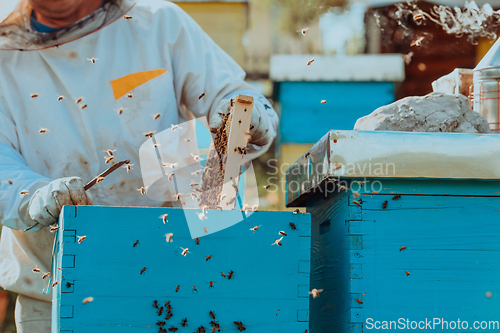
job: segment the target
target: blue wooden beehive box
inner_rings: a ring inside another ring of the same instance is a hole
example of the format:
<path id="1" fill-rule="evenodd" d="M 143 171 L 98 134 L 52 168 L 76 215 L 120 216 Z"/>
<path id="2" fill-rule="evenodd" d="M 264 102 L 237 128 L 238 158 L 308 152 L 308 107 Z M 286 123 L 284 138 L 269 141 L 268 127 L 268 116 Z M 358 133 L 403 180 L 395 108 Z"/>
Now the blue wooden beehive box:
<path id="1" fill-rule="evenodd" d="M 500 286 L 500 135 L 346 131 L 330 131 L 287 171 L 287 201 L 289 206 L 306 206 L 312 220 L 311 288 L 324 289 L 319 298 L 310 300 L 310 332 L 318 332 L 421 331 L 451 332 L 477 330 L 499 333 Z"/>
<path id="2" fill-rule="evenodd" d="M 195 210 L 185 212 L 181 209 L 171 208 L 89 207 L 66 207 L 61 215 L 57 241 L 55 280 L 59 282 L 53 290 L 53 319 L 52 332 L 74 333 L 83 332 L 159 332 L 161 325 L 168 333 L 173 326 L 180 332 L 203 332 L 199 329 L 202 325 L 206 332 L 212 332 L 210 310 L 214 313 L 222 332 L 238 332 L 239 328 L 235 321 L 243 323 L 247 332 L 304 332 L 309 327 L 310 215 L 285 212 L 255 212 L 241 222 L 227 229 L 199 238 L 199 245 L 190 235 L 184 214 L 196 214 Z M 209 210 L 207 220 L 233 218 L 242 212 Z M 283 246 L 271 245 L 279 236 L 279 230 L 286 233 L 281 242 Z M 166 243 L 166 233 L 173 233 L 173 242 Z M 171 307 L 172 317 L 166 320 L 168 301 Z M 168 222 L 164 224 L 160 218 L 161 214 L 168 214 Z M 186 256 L 182 255 L 183 248 L 190 249 Z M 181 326 L 183 318 L 187 318 L 187 326 Z M 291 229 L 290 221 L 297 225 L 295 230 Z M 87 237 L 78 244 L 78 236 Z M 87 297 L 92 297 L 92 301 L 84 304 Z M 254 233 L 250 228 L 260 225 Z M 164 307 L 162 314 L 158 314 L 160 307 Z M 158 302 L 158 308 L 154 307 L 154 301 Z"/>

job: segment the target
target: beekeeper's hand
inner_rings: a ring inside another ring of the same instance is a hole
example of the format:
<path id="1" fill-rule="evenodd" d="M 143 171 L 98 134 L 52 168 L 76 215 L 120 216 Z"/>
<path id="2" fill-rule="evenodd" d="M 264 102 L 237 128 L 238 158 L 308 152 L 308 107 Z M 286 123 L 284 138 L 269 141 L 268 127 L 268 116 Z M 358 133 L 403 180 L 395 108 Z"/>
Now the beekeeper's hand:
<path id="1" fill-rule="evenodd" d="M 47 185 L 36 190 L 31 199 L 28 206 L 28 212 L 31 219 L 43 226 L 48 226 L 58 222 L 58 218 L 64 205 L 92 205 L 92 196 L 84 190 L 84 186 L 80 177 L 69 177 L 55 180 Z"/>
<path id="2" fill-rule="evenodd" d="M 264 109 L 259 105 L 262 103 L 254 103 L 253 107 L 252 116 L 250 127 L 250 133 L 251 137 L 248 143 L 258 146 L 265 146 L 273 138 L 269 130 L 268 118 L 264 115 Z M 222 123 L 224 115 L 226 115 L 231 109 L 231 99 L 223 99 L 219 104 L 215 112 L 210 116 L 209 123 L 210 129 L 214 134 Z"/>

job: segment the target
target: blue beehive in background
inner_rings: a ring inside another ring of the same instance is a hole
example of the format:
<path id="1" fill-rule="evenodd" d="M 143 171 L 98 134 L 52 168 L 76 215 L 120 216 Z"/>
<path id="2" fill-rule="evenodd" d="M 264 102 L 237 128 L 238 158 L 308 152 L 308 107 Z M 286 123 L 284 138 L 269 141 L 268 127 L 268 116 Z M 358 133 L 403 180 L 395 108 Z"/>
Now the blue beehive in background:
<path id="1" fill-rule="evenodd" d="M 276 55 L 271 58 L 270 77 L 275 83 L 274 97 L 279 104 L 280 116 L 280 143 L 313 144 L 335 125 L 338 130 L 352 130 L 357 119 L 371 113 L 377 108 L 395 102 L 395 83 L 404 81 L 404 63 L 401 54 L 380 54 L 373 55 L 339 56 L 304 55 Z M 307 64 L 313 57 L 315 61 L 308 66 Z M 322 104 L 321 100 L 326 100 L 326 104 Z"/>
<path id="2" fill-rule="evenodd" d="M 223 332 L 239 332 L 235 321 L 243 323 L 247 332 L 304 332 L 309 327 L 309 321 L 310 219 L 308 215 L 283 212 L 255 212 L 234 226 L 196 240 L 191 238 L 184 214 L 196 214 L 196 210 L 185 211 L 175 208 L 67 207 L 62 212 L 57 239 L 58 247 L 54 271 L 57 284 L 53 291 L 53 333 L 104 332 L 158 332 L 160 326 L 166 329 L 177 327 L 179 332 L 192 332 L 203 326 L 208 333 L 212 331 L 210 311 L 212 311 Z M 231 219 L 241 217 L 242 212 L 209 210 L 205 215 L 208 228 L 212 219 Z M 270 245 L 280 238 L 279 231 L 287 233 L 281 241 L 282 246 Z M 173 233 L 173 242 L 166 243 L 166 233 Z M 168 222 L 164 224 L 159 216 L 168 213 Z M 172 317 L 166 319 L 168 302 L 171 307 Z M 87 236 L 82 242 L 78 244 L 78 236 Z M 83 299 L 93 297 L 91 302 L 83 304 Z M 187 327 L 182 326 L 183 318 L 187 318 Z M 184 257 L 182 248 L 187 248 L 189 252 Z M 249 229 L 255 226 L 260 226 L 256 232 Z M 292 229 L 290 222 L 296 224 L 296 229 Z M 154 301 L 158 302 L 158 308 L 154 307 Z M 160 306 L 163 310 L 159 316 Z"/>
<path id="3" fill-rule="evenodd" d="M 324 289 L 320 297 L 310 301 L 310 332 L 350 332 L 420 330 L 425 331 L 452 332 L 484 329 L 489 332 L 500 332 L 498 312 L 500 308 L 500 193 L 500 136 L 463 134 L 343 131 L 330 131 L 289 169 L 287 175 L 287 202 L 289 206 L 305 206 L 312 219 L 312 231 L 311 288 Z"/>

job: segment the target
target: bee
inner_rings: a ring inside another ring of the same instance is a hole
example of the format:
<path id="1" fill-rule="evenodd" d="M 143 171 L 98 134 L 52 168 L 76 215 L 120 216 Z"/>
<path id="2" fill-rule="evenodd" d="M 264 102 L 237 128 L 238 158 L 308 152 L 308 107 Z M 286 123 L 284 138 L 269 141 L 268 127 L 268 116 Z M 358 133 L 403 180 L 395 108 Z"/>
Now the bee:
<path id="1" fill-rule="evenodd" d="M 132 18 L 133 17 L 129 15 L 125 15 L 122 17 L 126 20 L 129 20 L 129 22 Z"/>
<path id="2" fill-rule="evenodd" d="M 309 294 L 313 296 L 313 300 L 314 299 L 317 297 L 319 297 L 319 294 L 324 290 L 322 289 L 317 289 L 315 288 L 310 291 L 309 290 Z"/>
<path id="3" fill-rule="evenodd" d="M 220 273 L 223 278 L 227 277 L 226 276 L 225 273 L 222 272 Z"/>
<path id="4" fill-rule="evenodd" d="M 334 171 L 338 170 L 342 168 L 342 165 L 337 163 L 335 163 L 334 166 L 333 172 Z"/>
<path id="5" fill-rule="evenodd" d="M 361 206 L 359 202 L 356 200 L 352 200 L 352 204 L 353 202 L 356 206 L 360 207 Z"/>
<path id="6" fill-rule="evenodd" d="M 107 164 L 112 161 L 114 160 L 114 156 L 105 156 L 103 157 L 105 160 L 105 164 Z"/>
<path id="7" fill-rule="evenodd" d="M 308 61 L 307 65 L 309 66 L 310 65 L 314 62 L 314 58 L 312 58 L 312 59 Z"/>
<path id="8" fill-rule="evenodd" d="M 400 251 L 406 250 L 407 247 L 405 246 L 401 246 L 400 249 Z"/>
<path id="9" fill-rule="evenodd" d="M 154 116 L 154 120 L 156 120 L 162 115 L 159 113 Z"/>
<path id="10" fill-rule="evenodd" d="M 199 238 L 195 238 L 196 245 L 199 245 Z"/>
<path id="11" fill-rule="evenodd" d="M 409 276 L 411 274 L 407 271 L 405 271 L 406 276 Z"/>
<path id="12" fill-rule="evenodd" d="M 199 185 L 199 183 L 194 182 L 189 185 L 192 187 L 200 186 Z"/>
<path id="13" fill-rule="evenodd" d="M 29 191 L 25 190 L 21 191 L 20 194 L 21 198 L 22 198 L 26 195 L 29 194 Z"/>
<path id="14" fill-rule="evenodd" d="M 127 171 L 127 173 L 134 168 L 131 167 L 135 164 L 127 164 L 121 167 L 125 168 Z"/>
<path id="15" fill-rule="evenodd" d="M 143 267 L 140 272 L 141 276 L 147 269 L 146 267 Z"/>
<path id="16" fill-rule="evenodd" d="M 178 193 L 174 195 L 174 198 L 177 200 L 175 201 L 179 201 L 181 197 L 182 194 L 180 193 Z"/>
<path id="17" fill-rule="evenodd" d="M 146 192 L 147 187 L 140 187 L 139 189 L 135 189 L 140 192 L 141 195 L 144 195 Z"/>
<path id="18" fill-rule="evenodd" d="M 391 199 L 394 200 L 399 200 L 401 197 L 401 195 L 396 195 Z"/>
<path id="19" fill-rule="evenodd" d="M 73 284 L 69 282 L 67 282 L 66 285 L 67 288 L 70 288 Z"/>
<path id="20" fill-rule="evenodd" d="M 165 304 L 165 305 L 167 308 L 167 313 L 168 313 L 170 314 L 172 310 L 172 306 L 170 305 L 170 301 Z"/>
<path id="21" fill-rule="evenodd" d="M 40 269 L 38 268 L 34 268 L 33 267 L 32 272 L 36 273 L 40 273 Z"/>
<path id="22" fill-rule="evenodd" d="M 410 53 L 405 54 L 404 53 L 402 57 L 406 65 L 409 65 L 411 61 L 412 57 L 415 54 L 412 52 L 408 52 Z"/>
<path id="23" fill-rule="evenodd" d="M 205 329 L 204 326 L 200 326 L 197 331 L 197 333 L 205 333 Z"/>
<path id="24" fill-rule="evenodd" d="M 134 96 L 130 93 L 126 93 L 128 94 L 126 95 L 128 98 L 132 98 Z"/>
<path id="25" fill-rule="evenodd" d="M 158 311 L 158 316 L 161 316 L 162 312 L 163 314 L 163 309 L 165 308 L 161 307 L 160 307 Z"/>
<path id="26" fill-rule="evenodd" d="M 295 209 L 293 212 L 293 214 L 297 214 L 300 213 L 300 209 Z"/>
<path id="27" fill-rule="evenodd" d="M 256 212 L 258 207 L 258 205 L 253 205 L 255 206 L 252 206 L 251 210 L 252 212 Z"/>
<path id="28" fill-rule="evenodd" d="M 37 93 L 33 93 L 35 94 L 31 94 L 31 98 L 33 99 L 39 96 Z"/>
<path id="29" fill-rule="evenodd" d="M 249 230 L 254 232 L 255 234 L 255 231 L 258 231 L 258 228 L 262 226 L 260 225 L 258 226 L 254 226 L 254 227 L 249 229 Z"/>
<path id="30" fill-rule="evenodd" d="M 182 129 L 180 126 L 171 124 L 171 131 L 174 131 L 178 129 Z"/>
<path id="31" fill-rule="evenodd" d="M 192 287 L 193 291 L 197 292 L 197 288 L 198 287 L 194 286 Z"/>
<path id="32" fill-rule="evenodd" d="M 212 257 L 212 255 L 208 255 L 206 258 L 206 261 L 209 261 Z"/>
<path id="33" fill-rule="evenodd" d="M 77 236 L 78 240 L 77 239 L 78 244 L 81 244 L 83 241 L 84 240 L 86 239 L 86 236 Z"/>
<path id="34" fill-rule="evenodd" d="M 220 197 L 220 201 L 222 201 L 226 196 L 226 194 L 221 194 Z"/>
<path id="35" fill-rule="evenodd" d="M 12 180 L 7 180 L 8 184 L 11 185 L 13 184 Z"/>
<path id="36" fill-rule="evenodd" d="M 423 14 L 419 13 L 413 15 L 413 19 L 414 21 L 418 21 L 423 19 Z"/>
<path id="37" fill-rule="evenodd" d="M 388 205 L 388 201 L 386 201 L 388 200 L 384 201 L 382 205 L 382 209 L 386 209 Z"/>
<path id="38" fill-rule="evenodd" d="M 59 226 L 51 226 L 50 228 L 50 232 L 53 233 L 59 229 Z"/>
<path id="39" fill-rule="evenodd" d="M 229 281 L 232 277 L 234 273 L 232 270 L 228 273 L 227 279 L 228 278 Z"/>
<path id="40" fill-rule="evenodd" d="M 340 191 L 344 190 L 347 188 L 343 185 L 341 185 L 339 189 L 340 189 Z"/>
<path id="41" fill-rule="evenodd" d="M 300 30 L 297 30 L 297 32 L 301 32 L 303 36 L 307 36 L 306 35 L 307 30 L 309 30 L 309 28 L 304 28 Z"/>
<path id="42" fill-rule="evenodd" d="M 358 180 L 358 185 L 361 187 L 363 187 L 363 182 L 359 181 Z"/>
<path id="43" fill-rule="evenodd" d="M 291 228 L 293 229 L 291 230 L 296 230 L 297 228 L 295 224 L 296 223 L 291 222 L 289 223 Z"/>
<path id="44" fill-rule="evenodd" d="M 233 198 L 229 200 L 226 204 L 227 205 L 231 205 L 235 203 L 236 199 L 236 197 L 233 197 Z"/>
<path id="45" fill-rule="evenodd" d="M 180 285 L 178 285 L 175 290 L 175 292 L 178 292 L 180 288 Z"/>
<path id="46" fill-rule="evenodd" d="M 186 138 L 185 140 L 184 138 L 184 141 L 189 142 L 192 140 L 190 138 Z"/>
<path id="47" fill-rule="evenodd" d="M 170 301 L 167 301 L 165 304 L 166 308 L 167 307 L 170 305 Z M 167 311 L 170 312 L 170 310 Z M 170 308 L 171 310 L 171 307 Z"/>
<path id="48" fill-rule="evenodd" d="M 241 331 L 247 330 L 246 329 L 243 323 L 239 321 L 234 321 L 234 323 L 238 326 L 238 330 Z"/>
<path id="49" fill-rule="evenodd" d="M 76 100 L 76 104 L 80 104 L 83 100 L 83 98 L 81 97 Z"/>
<path id="50" fill-rule="evenodd" d="M 188 322 L 187 318 L 184 318 L 181 323 L 181 324 L 184 328 L 187 324 L 187 320 Z"/>
<path id="51" fill-rule="evenodd" d="M 363 304 L 363 301 L 362 301 L 358 299 L 356 299 L 356 302 L 359 304 Z"/>
<path id="52" fill-rule="evenodd" d="M 133 245 L 133 247 L 135 247 L 139 244 L 139 240 L 136 240 Z"/>
<path id="53" fill-rule="evenodd" d="M 102 182 L 103 181 L 105 177 L 101 176 L 100 176 L 96 178 L 96 184 Z"/>
<path id="54" fill-rule="evenodd" d="M 159 326 L 163 326 L 167 323 L 164 321 L 158 321 L 156 324 Z"/>
<path id="55" fill-rule="evenodd" d="M 155 149 L 156 149 L 161 145 L 159 144 L 154 144 L 153 147 Z"/>
<path id="56" fill-rule="evenodd" d="M 49 275 L 50 277 L 50 272 L 46 272 L 48 273 L 43 274 L 42 279 L 44 279 L 48 277 Z"/>
<path id="57" fill-rule="evenodd" d="M 168 214 L 162 214 L 164 215 L 160 215 L 159 218 L 162 219 L 162 220 L 164 224 L 169 221 L 167 220 Z"/>
<path id="58" fill-rule="evenodd" d="M 64 99 L 64 96 L 59 96 L 57 99 L 57 101 L 60 101 Z"/>
<path id="59" fill-rule="evenodd" d="M 154 307 L 158 309 L 158 301 L 156 300 L 154 300 L 153 304 L 153 308 Z"/>
<path id="60" fill-rule="evenodd" d="M 209 284 L 209 288 L 213 288 L 213 281 L 210 281 Z"/>
<path id="61" fill-rule="evenodd" d="M 94 64 L 95 64 L 95 63 L 98 59 L 93 57 L 91 58 L 87 58 L 87 60 Z"/>
<path id="62" fill-rule="evenodd" d="M 42 128 L 39 130 L 39 134 L 47 133 L 48 131 L 48 129 Z"/>
<path id="63" fill-rule="evenodd" d="M 327 101 L 325 100 L 321 100 L 321 104 L 327 104 Z"/>
<path id="64" fill-rule="evenodd" d="M 56 281 L 52 283 L 52 287 L 54 287 L 59 284 L 59 281 Z"/>
<path id="65" fill-rule="evenodd" d="M 208 206 L 205 205 L 201 207 L 203 213 L 206 213 L 208 209 Z"/>
<path id="66" fill-rule="evenodd" d="M 204 159 L 200 157 L 199 156 L 192 153 L 191 154 L 191 155 L 196 162 L 202 161 Z"/>
<path id="67" fill-rule="evenodd" d="M 124 109 L 122 108 L 120 108 L 116 110 L 119 116 L 120 115 L 123 113 Z"/>
<path id="68" fill-rule="evenodd" d="M 210 311 L 209 314 L 212 319 L 215 320 L 215 313 L 212 311 Z"/>
<path id="69" fill-rule="evenodd" d="M 422 40 L 426 37 L 422 36 L 420 37 L 419 37 L 415 40 L 410 43 L 410 47 L 415 46 L 421 46 L 422 42 Z"/>
<path id="70" fill-rule="evenodd" d="M 208 231 L 206 227 L 203 228 L 203 229 L 205 233 L 208 233 Z M 205 218 L 206 218 L 206 217 L 205 216 Z"/>
<path id="71" fill-rule="evenodd" d="M 196 200 L 197 198 L 196 193 L 192 193 L 194 192 L 190 193 L 192 200 Z"/>
<path id="72" fill-rule="evenodd" d="M 116 149 L 114 150 L 109 149 L 102 151 L 108 154 L 108 156 L 114 156 L 114 154 L 113 154 L 116 150 Z"/>
<path id="73" fill-rule="evenodd" d="M 269 189 L 271 185 L 269 184 L 266 185 L 262 187 L 267 190 L 268 189 Z"/>
<path id="74" fill-rule="evenodd" d="M 186 256 L 189 251 L 188 252 L 188 248 L 182 248 L 182 247 L 180 248 L 184 251 L 181 252 L 181 255 Z"/>
<path id="75" fill-rule="evenodd" d="M 164 236 L 166 237 L 166 241 L 167 243 L 169 242 L 173 242 L 172 236 L 173 238 L 173 233 L 168 233 Z"/>
<path id="76" fill-rule="evenodd" d="M 270 245 L 273 245 L 282 246 L 281 239 L 282 241 L 283 237 L 280 238 L 275 240 L 275 242 Z"/>
<path id="77" fill-rule="evenodd" d="M 82 304 L 87 304 L 93 301 L 95 299 L 92 297 L 88 297 L 84 299 L 83 298 Z"/>
<path id="78" fill-rule="evenodd" d="M 173 332 L 174 332 L 178 330 L 178 328 L 174 326 L 172 326 L 167 330 Z"/>
<path id="79" fill-rule="evenodd" d="M 287 234 L 283 231 L 279 231 L 279 234 L 283 236 L 287 236 Z"/>
<path id="80" fill-rule="evenodd" d="M 172 179 L 175 173 L 173 172 L 169 173 L 171 174 L 167 174 L 168 176 L 168 180 L 171 181 L 172 181 Z M 179 200 L 178 198 L 177 200 Z"/>
<path id="81" fill-rule="evenodd" d="M 200 213 L 196 212 L 196 213 L 198 216 L 200 220 L 202 220 L 207 219 L 206 215 L 202 212 Z"/>
<path id="82" fill-rule="evenodd" d="M 372 193 L 370 194 L 375 195 L 380 193 L 377 191 L 372 191 Z"/>
<path id="83" fill-rule="evenodd" d="M 198 99 L 202 99 L 205 95 L 205 93 L 201 93 L 198 98 Z"/>
<path id="84" fill-rule="evenodd" d="M 354 198 L 358 198 L 360 195 L 360 193 L 356 192 L 352 192 L 352 194 Z"/>
<path id="85" fill-rule="evenodd" d="M 81 104 L 81 108 L 82 110 L 86 108 L 87 106 L 87 104 L 83 104 L 82 106 Z"/>
<path id="86" fill-rule="evenodd" d="M 151 131 L 143 134 L 145 135 L 143 136 L 148 137 L 152 137 L 153 135 L 156 131 Z"/>

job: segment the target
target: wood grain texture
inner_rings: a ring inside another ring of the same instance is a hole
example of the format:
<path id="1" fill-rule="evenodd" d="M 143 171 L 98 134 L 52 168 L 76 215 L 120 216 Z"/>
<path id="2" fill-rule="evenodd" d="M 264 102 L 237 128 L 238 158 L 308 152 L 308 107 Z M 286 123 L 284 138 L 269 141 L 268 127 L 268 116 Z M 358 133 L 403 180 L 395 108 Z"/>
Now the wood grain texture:
<path id="1" fill-rule="evenodd" d="M 354 198 L 351 192 L 336 193 L 325 199 L 319 193 L 308 198 L 308 211 L 312 217 L 312 232 L 311 287 L 315 287 L 317 281 L 324 290 L 319 299 L 311 300 L 311 332 L 331 332 L 334 326 L 336 332 L 367 332 L 367 318 L 382 321 L 396 321 L 401 318 L 418 321 L 427 319 L 440 318 L 447 321 L 467 321 L 470 328 L 475 321 L 500 321 L 497 310 L 500 306 L 500 258 L 497 254 L 500 250 L 500 195 L 494 195 L 496 182 L 473 181 L 409 180 L 393 180 L 384 190 L 386 194 L 368 194 Z M 463 195 L 468 188 L 471 193 L 490 194 L 481 196 Z M 323 246 L 320 259 L 314 251 L 319 245 Z M 458 331 L 439 327 L 438 332 L 454 332 Z M 441 184 L 441 192 L 448 195 L 440 195 L 435 183 Z M 391 189 L 397 189 L 396 193 L 404 193 L 399 197 L 393 194 Z M 494 328 L 483 330 L 489 332 L 499 332 Z M 354 205 L 353 200 L 359 201 L 361 206 Z M 491 299 L 486 296 L 487 291 L 492 293 Z M 317 300 L 321 302 L 318 309 Z"/>
<path id="2" fill-rule="evenodd" d="M 74 332 L 158 332 L 157 320 L 166 321 L 165 329 L 173 325 L 179 328 L 179 332 L 193 332 L 201 325 L 211 331 L 209 311 L 214 311 L 224 333 L 238 331 L 234 321 L 244 322 L 248 332 L 303 332 L 308 329 L 309 295 L 309 273 L 300 273 L 303 263 L 309 265 L 310 251 L 310 219 L 308 215 L 279 212 L 255 212 L 244 221 L 220 232 L 200 238 L 198 246 L 190 236 L 182 209 L 168 208 L 83 207 L 75 208 L 66 206 L 62 215 L 56 266 L 75 266 L 57 270 L 56 280 L 63 281 L 53 290 L 53 332 L 65 331 Z M 161 305 L 171 300 L 173 318 L 165 320 L 166 309 L 160 317 L 152 304 L 155 299 Z M 283 229 L 288 235 L 282 239 L 283 246 L 271 245 Z M 237 211 L 224 211 L 221 218 L 234 218 L 233 214 L 242 214 Z M 165 233 L 173 233 L 173 242 L 166 243 Z M 80 245 L 75 241 L 75 236 L 88 236 Z M 158 216 L 168 214 L 168 223 L 164 224 Z M 188 327 L 181 327 L 180 321 L 188 317 Z M 94 297 L 93 302 L 81 304 L 86 297 Z M 294 231 L 288 225 L 293 221 L 299 228 Z M 255 232 L 248 230 L 256 225 L 263 225 Z M 183 257 L 181 247 L 189 249 L 189 253 Z M 230 281 L 227 277 L 232 269 L 234 273 Z M 221 272 L 226 273 L 226 279 L 221 276 Z M 207 261 L 207 255 L 213 256 Z"/>

